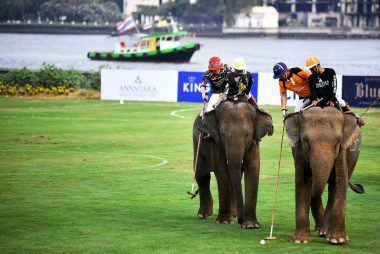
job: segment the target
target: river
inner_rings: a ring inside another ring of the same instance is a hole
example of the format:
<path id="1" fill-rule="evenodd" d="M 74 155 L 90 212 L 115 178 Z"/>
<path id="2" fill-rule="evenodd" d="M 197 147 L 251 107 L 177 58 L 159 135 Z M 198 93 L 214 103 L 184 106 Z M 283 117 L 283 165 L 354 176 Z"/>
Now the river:
<path id="1" fill-rule="evenodd" d="M 298 66 L 302 68 L 305 64 L 305 59 L 310 56 L 317 56 L 323 66 L 334 68 L 337 74 L 350 75 L 380 75 L 380 40 L 376 39 L 293 39 L 259 38 L 248 37 L 242 38 L 187 38 L 183 40 L 201 43 L 201 49 L 194 54 L 190 63 L 177 64 L 167 63 L 141 63 L 92 61 L 87 58 L 87 51 L 112 51 L 114 43 L 122 39 L 129 44 L 137 38 L 127 36 L 121 37 L 112 37 L 104 35 L 57 35 L 35 34 L 0 34 L 0 68 L 19 68 L 26 67 L 32 69 L 39 69 L 44 63 L 53 64 L 62 69 L 95 70 L 106 65 L 112 68 L 130 69 L 161 70 L 204 71 L 207 67 L 208 59 L 212 56 L 218 56 L 226 63 L 231 63 L 236 56 L 244 57 L 251 72 L 271 72 L 274 64 L 279 61 L 283 61 L 290 67 Z"/>

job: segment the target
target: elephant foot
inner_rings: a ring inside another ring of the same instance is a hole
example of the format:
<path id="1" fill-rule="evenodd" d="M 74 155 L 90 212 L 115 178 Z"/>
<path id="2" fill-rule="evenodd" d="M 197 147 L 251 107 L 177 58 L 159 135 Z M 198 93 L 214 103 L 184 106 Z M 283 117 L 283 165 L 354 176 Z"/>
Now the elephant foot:
<path id="1" fill-rule="evenodd" d="M 212 214 L 213 213 L 207 214 L 209 213 L 204 213 L 198 212 L 197 217 L 201 219 L 206 219 L 206 218 L 211 216 Z"/>
<path id="2" fill-rule="evenodd" d="M 260 228 L 260 225 L 258 221 L 249 221 L 245 222 L 240 226 L 244 229 L 256 229 Z"/>
<path id="3" fill-rule="evenodd" d="M 219 224 L 234 224 L 233 218 L 230 216 L 221 216 L 219 215 L 216 220 L 216 223 Z"/>
<path id="4" fill-rule="evenodd" d="M 296 230 L 296 231 L 291 240 L 292 240 L 293 243 L 297 243 L 298 244 L 303 243 L 307 243 L 311 241 L 311 236 L 310 229 L 299 229 L 301 230 Z"/>
<path id="5" fill-rule="evenodd" d="M 325 228 L 318 226 L 315 227 L 315 232 L 317 232 L 317 235 L 320 237 L 325 237 L 327 232 L 327 230 Z"/>
<path id="6" fill-rule="evenodd" d="M 211 216 L 213 212 L 212 209 L 212 208 L 210 209 L 199 209 L 198 214 L 197 212 L 197 217 L 201 219 L 204 219 Z"/>
<path id="7" fill-rule="evenodd" d="M 349 239 L 348 235 L 347 235 L 344 231 L 340 233 L 336 232 L 327 232 L 326 238 L 329 243 L 332 244 L 342 244 L 346 243 Z"/>

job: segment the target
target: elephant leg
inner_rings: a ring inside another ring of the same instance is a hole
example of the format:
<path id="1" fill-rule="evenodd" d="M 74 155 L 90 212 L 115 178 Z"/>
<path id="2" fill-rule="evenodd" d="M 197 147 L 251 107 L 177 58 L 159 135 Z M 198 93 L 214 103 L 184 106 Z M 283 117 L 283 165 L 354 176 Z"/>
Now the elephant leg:
<path id="1" fill-rule="evenodd" d="M 259 176 L 260 170 L 260 161 L 259 148 L 255 143 L 247 152 L 245 156 L 245 169 L 244 173 L 245 193 L 244 221 L 242 227 L 247 229 L 260 228 L 260 224 L 257 219 L 256 213 L 256 209 L 258 192 Z"/>
<path id="2" fill-rule="evenodd" d="M 235 218 L 237 217 L 236 202 L 235 196 L 232 192 L 231 194 L 231 215 L 234 219 Z M 231 190 L 233 190 L 232 185 L 230 186 Z"/>
<path id="3" fill-rule="evenodd" d="M 311 209 L 312 213 L 315 223 L 315 231 L 317 232 L 318 236 L 325 236 L 324 223 L 324 210 L 322 202 L 322 198 L 320 197 L 315 198 L 311 197 Z"/>
<path id="4" fill-rule="evenodd" d="M 291 240 L 295 243 L 306 243 L 310 241 L 311 237 L 309 219 L 309 214 L 311 199 L 311 174 L 309 166 L 302 165 L 302 158 L 295 158 L 296 174 L 295 173 L 296 180 L 296 230 Z"/>
<path id="5" fill-rule="evenodd" d="M 232 195 L 233 195 L 231 183 L 229 179 L 229 176 L 227 167 L 226 163 L 220 163 L 219 167 L 215 172 L 216 177 L 217 181 L 218 190 L 219 204 L 219 210 L 218 215 L 216 221 L 218 223 L 227 224 L 231 224 L 232 222 L 231 203 L 232 205 Z"/>
<path id="6" fill-rule="evenodd" d="M 348 240 L 348 236 L 345 229 L 345 220 L 346 200 L 346 196 L 348 181 L 348 177 L 346 157 L 346 151 L 342 150 L 335 161 L 335 179 L 334 192 L 331 210 L 331 213 L 329 217 L 329 225 L 326 237 L 329 242 L 333 244 L 343 244 Z"/>
<path id="7" fill-rule="evenodd" d="M 204 157 L 200 156 L 198 160 L 198 164 L 196 168 L 198 169 L 195 176 L 199 188 L 199 192 L 200 206 L 197 215 L 200 218 L 206 218 L 212 215 L 213 211 L 213 200 L 212 195 L 210 189 L 210 181 L 211 177 L 210 172 L 210 168 L 209 170 L 210 165 L 207 164 Z M 208 169 L 205 171 L 200 169 Z"/>
<path id="8" fill-rule="evenodd" d="M 335 172 L 333 171 L 330 177 L 328 187 L 328 198 L 326 207 L 324 215 L 324 219 L 323 222 L 324 226 L 320 236 L 326 236 L 328 230 L 330 218 L 331 216 L 334 198 L 335 192 Z"/>

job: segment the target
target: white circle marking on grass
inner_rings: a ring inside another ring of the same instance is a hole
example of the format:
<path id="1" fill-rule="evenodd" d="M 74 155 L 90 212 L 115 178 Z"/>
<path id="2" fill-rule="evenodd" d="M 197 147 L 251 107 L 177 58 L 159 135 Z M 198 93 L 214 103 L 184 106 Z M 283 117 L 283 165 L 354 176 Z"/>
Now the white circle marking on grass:
<path id="1" fill-rule="evenodd" d="M 154 168 L 167 164 L 169 162 L 167 159 L 157 156 L 144 154 L 138 155 L 140 154 L 132 154 L 116 153 L 112 153 L 112 154 L 117 154 L 117 155 L 141 157 L 151 158 L 159 160 L 160 162 L 153 164 L 144 166 L 117 168 L 105 170 L 97 170 L 86 172 L 89 173 L 95 173 L 112 172 L 116 171 L 133 170 L 139 169 Z M 84 172 L 76 171 L 67 171 L 65 172 L 18 172 L 4 173 L 0 173 L 0 175 L 19 174 L 32 174 L 40 175 L 38 174 L 45 175 L 60 175 L 69 174 L 82 173 Z M 58 153 L 67 153 L 67 151 L 49 150 L 51 151 L 41 151 L 43 150 L 38 151 L 34 149 L 32 152 Z M 21 151 L 11 150 L 0 150 L 0 152 L 19 152 Z M 93 155 L 92 153 L 80 152 L 73 152 L 73 151 L 70 153 L 79 154 L 89 154 Z M 111 154 L 111 153 L 100 152 L 96 153 L 99 154 Z"/>
<path id="2" fill-rule="evenodd" d="M 190 111 L 197 110 L 201 110 L 198 108 L 187 108 L 189 109 L 184 109 L 172 111 L 170 114 L 171 115 L 175 117 L 181 118 L 184 119 L 193 119 L 195 118 L 187 117 L 176 113 L 178 113 Z"/>

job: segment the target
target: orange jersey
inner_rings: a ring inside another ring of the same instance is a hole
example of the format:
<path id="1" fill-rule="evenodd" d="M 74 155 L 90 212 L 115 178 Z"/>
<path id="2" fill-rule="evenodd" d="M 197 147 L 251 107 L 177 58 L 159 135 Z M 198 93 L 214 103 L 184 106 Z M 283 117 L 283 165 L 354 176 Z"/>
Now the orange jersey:
<path id="1" fill-rule="evenodd" d="M 300 97 L 309 97 L 310 95 L 310 91 L 308 82 L 308 78 L 311 74 L 310 71 L 306 70 L 302 70 L 298 68 L 293 68 L 289 70 L 292 74 L 291 78 L 285 81 L 279 80 L 279 88 L 280 92 L 286 92 L 286 90 L 289 90 L 294 92 Z"/>

